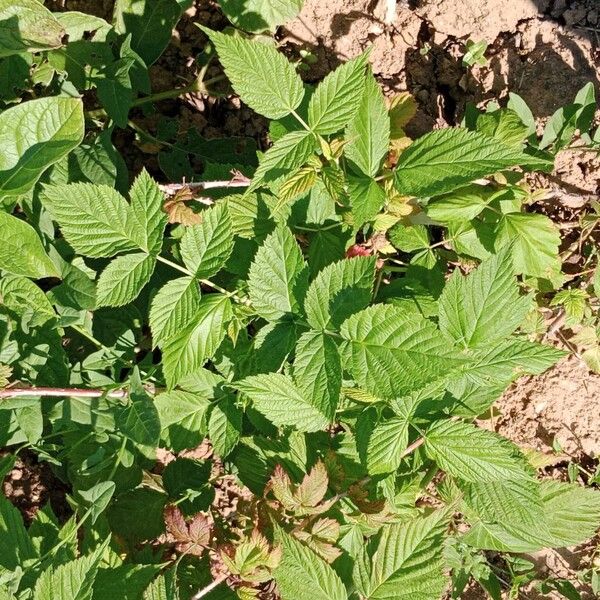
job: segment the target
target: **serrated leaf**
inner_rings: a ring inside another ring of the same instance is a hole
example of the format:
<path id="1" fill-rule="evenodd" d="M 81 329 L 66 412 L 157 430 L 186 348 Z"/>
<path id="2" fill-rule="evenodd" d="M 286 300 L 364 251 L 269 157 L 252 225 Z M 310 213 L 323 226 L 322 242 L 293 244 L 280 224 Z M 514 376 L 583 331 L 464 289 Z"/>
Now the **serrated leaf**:
<path id="1" fill-rule="evenodd" d="M 221 459 L 225 459 L 237 445 L 241 434 L 243 413 L 236 405 L 234 399 L 230 397 L 225 397 L 216 404 L 212 408 L 208 422 L 208 434 L 212 444 L 216 453 Z"/>
<path id="2" fill-rule="evenodd" d="M 80 99 L 57 97 L 49 97 L 24 102 L 0 113 L 0 183 L 0 196 L 11 196 L 24 194 L 32 188 L 46 169 L 58 161 L 81 143 L 84 133 L 83 103 Z"/>
<path id="3" fill-rule="evenodd" d="M 180 333 L 167 340 L 163 347 L 163 369 L 169 389 L 173 388 L 183 377 L 191 373 L 203 365 L 205 361 L 213 356 L 225 336 L 226 331 L 225 327 L 231 316 L 231 303 L 228 297 L 218 294 L 202 296 L 198 311 L 192 320 Z"/>
<path id="4" fill-rule="evenodd" d="M 277 27 L 293 19 L 298 14 L 305 0 L 218 0 L 223 11 L 230 21 L 243 30 L 253 32 L 258 32 L 268 30 L 272 31 Z"/>
<path id="5" fill-rule="evenodd" d="M 59 272 L 47 254 L 35 230 L 26 222 L 0 210 L 0 230 L 2 234 L 2 242 L 0 246 L 0 268 L 10 273 L 36 279 L 47 277 L 59 277 Z"/>
<path id="6" fill-rule="evenodd" d="M 547 216 L 541 214 L 527 213 L 509 213 L 502 216 L 497 226 L 494 245 L 497 250 L 511 244 L 514 267 L 516 274 L 524 274 L 536 277 L 550 279 L 561 272 L 561 263 L 558 253 L 560 242 L 560 233 L 558 229 Z"/>
<path id="7" fill-rule="evenodd" d="M 253 307 L 258 315 L 269 321 L 274 321 L 289 313 L 297 313 L 306 288 L 307 270 L 301 251 L 290 230 L 286 227 L 280 226 L 266 238 L 264 243 L 259 249 L 250 268 L 248 280 L 249 294 Z"/>
<path id="8" fill-rule="evenodd" d="M 311 97 L 308 108 L 308 124 L 314 132 L 324 135 L 330 134 L 340 130 L 353 119 L 362 99 L 365 83 L 365 70 L 368 59 L 368 53 L 364 53 L 358 57 L 342 65 L 323 79 Z"/>
<path id="9" fill-rule="evenodd" d="M 354 224 L 355 229 L 361 228 L 364 223 L 372 220 L 379 212 L 385 204 L 386 194 L 382 187 L 373 178 L 355 177 L 348 177 L 348 194 L 354 219 Z"/>
<path id="10" fill-rule="evenodd" d="M 322 269 L 312 282 L 307 292 L 304 307 L 306 312 L 309 325 L 315 329 L 338 329 L 343 322 L 351 315 L 367 307 L 370 302 L 375 272 L 375 257 L 356 257 L 336 262 Z"/>
<path id="11" fill-rule="evenodd" d="M 156 257 L 143 253 L 134 253 L 115 258 L 104 270 L 99 277 L 97 287 L 97 307 L 112 306 L 122 306 L 134 300 L 148 282 L 153 274 L 156 263 Z"/>
<path id="12" fill-rule="evenodd" d="M 465 422 L 447 420 L 439 421 L 429 428 L 425 436 L 425 450 L 429 457 L 437 463 L 440 468 L 453 476 L 468 482 L 493 482 L 499 480 L 523 481 L 531 479 L 531 473 L 523 456 L 512 443 L 498 435 Z"/>
<path id="13" fill-rule="evenodd" d="M 308 131 L 302 130 L 288 133 L 277 140 L 261 157 L 259 165 L 254 174 L 251 184 L 246 193 L 250 193 L 261 186 L 277 180 L 288 175 L 293 170 L 303 166 L 316 149 L 316 141 L 314 135 Z"/>
<path id="14" fill-rule="evenodd" d="M 104 511 L 107 507 L 114 494 L 116 487 L 114 481 L 101 482 L 86 490 L 78 490 L 76 497 L 78 501 L 87 512 L 89 511 L 91 524 L 95 523 L 98 518 Z"/>
<path id="15" fill-rule="evenodd" d="M 33 600 L 52 600 L 58 596 L 63 600 L 91 600 L 93 592 L 93 584 L 98 571 L 98 566 L 102 557 L 106 544 L 102 544 L 94 553 L 74 560 L 56 567 L 52 565 L 42 572 L 35 585 Z"/>
<path id="16" fill-rule="evenodd" d="M 264 43 L 245 39 L 239 35 L 227 35 L 201 27 L 215 45 L 220 61 L 235 91 L 245 103 L 257 112 L 270 119 L 279 119 L 287 115 L 298 107 L 304 95 L 303 83 L 291 63 L 273 47 Z"/>
<path id="17" fill-rule="evenodd" d="M 23 52 L 34 52 L 56 48 L 62 46 L 62 39 L 65 34 L 65 29 L 52 13 L 37 0 L 20 0 L 16 2 L 9 0 L 0 0 L 0 58 Z"/>
<path id="18" fill-rule="evenodd" d="M 369 436 L 366 455 L 366 462 L 367 470 L 370 475 L 375 475 L 391 473 L 397 470 L 401 463 L 403 451 L 408 447 L 408 441 L 409 423 L 406 418 L 398 417 L 393 417 L 381 421 L 375 425 Z"/>
<path id="19" fill-rule="evenodd" d="M 310 432 L 322 430 L 329 424 L 328 420 L 309 399 L 304 396 L 289 376 L 277 373 L 270 373 L 247 377 L 232 384 L 235 388 L 244 393 L 252 400 L 256 409 L 277 426 L 287 426 L 294 427 L 300 431 Z"/>
<path id="20" fill-rule="evenodd" d="M 158 291 L 151 304 L 149 320 L 154 346 L 162 346 L 165 342 L 187 326 L 198 310 L 200 302 L 200 290 L 197 282 L 191 277 L 183 277 L 169 282 Z"/>
<path id="21" fill-rule="evenodd" d="M 395 184 L 400 193 L 420 197 L 434 196 L 449 192 L 477 179 L 514 166 L 528 166 L 537 167 L 541 165 L 532 163 L 532 157 L 526 155 L 519 150 L 503 144 L 497 140 L 480 133 L 457 128 L 439 130 L 426 134 L 410 145 L 400 156 L 395 173 Z"/>
<path id="22" fill-rule="evenodd" d="M 226 203 L 219 203 L 202 213 L 202 223 L 186 228 L 185 232 L 181 241 L 181 255 L 187 269 L 199 278 L 207 278 L 218 272 L 223 266 L 229 257 L 233 248 L 233 235 L 231 221 Z"/>
<path id="23" fill-rule="evenodd" d="M 283 600 L 348 600 L 346 590 L 341 580 L 337 574 L 326 562 L 307 547 L 278 527 L 276 537 L 283 550 L 281 562 L 273 573 Z"/>
<path id="24" fill-rule="evenodd" d="M 143 600 L 179 600 L 180 596 L 177 587 L 175 577 L 168 577 L 165 575 L 161 574 L 145 589 L 143 596 Z"/>
<path id="25" fill-rule="evenodd" d="M 59 224 L 63 235 L 78 254 L 95 258 L 112 256 L 123 251 L 139 249 L 139 230 L 135 229 L 131 208 L 124 198 L 112 188 L 108 186 L 83 183 L 45 186 L 42 196 L 42 201 Z"/>
<path id="26" fill-rule="evenodd" d="M 509 336 L 524 320 L 529 310 L 531 302 L 529 297 L 520 295 L 512 264 L 510 247 L 482 262 L 476 270 L 465 277 L 456 269 L 439 297 L 439 328 L 462 347 L 471 348 L 496 342 Z"/>
<path id="27" fill-rule="evenodd" d="M 144 168 L 134 182 L 130 190 L 131 208 L 131 213 L 137 225 L 136 229 L 139 233 L 138 238 L 139 247 L 146 252 L 155 255 L 159 254 L 162 247 L 163 235 L 167 220 L 167 216 L 162 209 L 164 197 L 158 186 Z"/>
<path id="28" fill-rule="evenodd" d="M 318 175 L 313 167 L 303 167 L 293 172 L 289 177 L 285 178 L 283 182 L 277 191 L 278 203 L 278 207 L 290 202 L 302 195 L 306 195 L 318 180 Z"/>
<path id="29" fill-rule="evenodd" d="M 440 510 L 426 517 L 421 517 L 398 524 L 388 525 L 383 528 L 380 540 L 372 559 L 371 575 L 365 600 L 430 600 L 441 597 L 449 582 L 444 573 L 443 548 L 443 538 L 447 523 L 447 515 Z"/>
<path id="30" fill-rule="evenodd" d="M 145 393 L 131 393 L 129 403 L 120 410 L 117 422 L 119 431 L 126 437 L 150 460 L 154 459 L 154 454 L 155 450 L 158 445 L 161 429 L 161 425 L 158 412 L 151 398 Z"/>
<path id="31" fill-rule="evenodd" d="M 493 190 L 490 190 L 485 186 L 474 184 L 459 188 L 448 194 L 430 201 L 426 207 L 427 215 L 433 220 L 444 224 L 451 223 L 460 223 L 466 221 L 470 221 L 480 214 L 487 205 L 490 197 Z"/>
<path id="32" fill-rule="evenodd" d="M 379 174 L 381 163 L 388 151 L 390 139 L 390 121 L 383 94 L 379 85 L 372 74 L 368 74 L 362 98 L 356 114 L 346 128 L 345 135 L 347 143 L 344 149 L 345 155 L 367 176 L 374 177 Z"/>
<path id="33" fill-rule="evenodd" d="M 296 347 L 296 355 L 294 363 L 294 378 L 304 397 L 311 398 L 313 403 L 329 420 L 333 421 L 339 400 L 342 380 L 342 370 L 341 361 L 336 344 L 332 338 L 321 332 L 311 331 L 303 334 L 300 338 Z"/>
<path id="34" fill-rule="evenodd" d="M 155 398 L 155 405 L 157 409 L 161 426 L 161 437 L 168 448 L 175 452 L 180 452 L 185 449 L 197 447 L 202 441 L 206 428 L 206 416 L 210 403 L 208 399 L 197 393 L 181 391 L 173 391 L 160 394 Z"/>
<path id="35" fill-rule="evenodd" d="M 351 361 L 348 367 L 359 386 L 374 394 L 384 398 L 395 398 L 421 388 L 451 372 L 462 363 L 462 359 L 456 356 L 433 323 L 415 314 L 408 315 L 402 310 L 394 306 L 386 305 L 374 305 L 354 315 L 345 321 L 341 328 L 341 336 L 349 342 Z"/>
<path id="36" fill-rule="evenodd" d="M 10 503 L 10 502 L 4 495 L 0 495 L 0 566 L 9 571 L 13 571 L 26 561 L 35 556 L 35 550 L 30 539 L 18 509 Z"/>

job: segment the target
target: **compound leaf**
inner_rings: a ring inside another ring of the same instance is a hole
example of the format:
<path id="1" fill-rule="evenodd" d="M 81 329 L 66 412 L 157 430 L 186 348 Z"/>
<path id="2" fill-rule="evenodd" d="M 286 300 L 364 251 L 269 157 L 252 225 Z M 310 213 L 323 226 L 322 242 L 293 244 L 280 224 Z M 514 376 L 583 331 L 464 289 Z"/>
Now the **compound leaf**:
<path id="1" fill-rule="evenodd" d="M 324 135 L 330 134 L 340 130 L 353 118 L 359 107 L 365 86 L 365 70 L 368 58 L 368 53 L 364 53 L 358 57 L 342 65 L 324 78 L 315 91 L 310 100 L 308 108 L 308 124 L 314 132 Z"/>
<path id="2" fill-rule="evenodd" d="M 235 388 L 244 393 L 252 400 L 255 408 L 277 426 L 287 426 L 294 427 L 301 431 L 309 432 L 318 431 L 327 427 L 329 421 L 311 401 L 311 399 L 305 397 L 289 376 L 277 373 L 268 373 L 248 377 L 233 384 Z"/>
<path id="3" fill-rule="evenodd" d="M 226 204 L 219 203 L 202 213 L 202 223 L 186 228 L 185 232 L 181 241 L 181 255 L 186 266 L 197 278 L 207 278 L 218 272 L 223 266 L 229 257 L 233 248 L 233 239 L 232 224 Z"/>
<path id="4" fill-rule="evenodd" d="M 235 91 L 245 103 L 257 112 L 270 119 L 280 119 L 296 109 L 302 100 L 304 93 L 302 81 L 291 63 L 272 46 L 256 41 L 250 41 L 238 35 L 227 35 L 201 27 L 215 46 L 222 65 Z"/>

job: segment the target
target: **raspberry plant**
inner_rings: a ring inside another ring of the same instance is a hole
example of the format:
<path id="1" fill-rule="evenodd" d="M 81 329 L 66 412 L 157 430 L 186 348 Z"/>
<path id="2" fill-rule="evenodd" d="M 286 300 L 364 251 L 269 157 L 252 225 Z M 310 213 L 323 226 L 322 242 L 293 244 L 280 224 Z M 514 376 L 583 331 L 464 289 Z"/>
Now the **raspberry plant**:
<path id="1" fill-rule="evenodd" d="M 527 173 L 551 170 L 556 152 L 570 144 L 577 129 L 591 149 L 600 142 L 590 130 L 596 105 L 591 84 L 551 119 L 540 139 L 528 107 L 514 94 L 505 108 L 469 109 L 462 127 L 433 131 L 412 142 L 403 131 L 416 107 L 408 93 L 386 100 L 368 65 L 368 52 L 342 65 L 314 87 L 303 83 L 296 67 L 270 41 L 233 30 L 218 32 L 203 28 L 235 93 L 252 109 L 270 120 L 271 147 L 257 158 L 251 150 L 236 155 L 224 141 L 188 140 L 161 154 L 165 173 L 173 170 L 173 153 L 205 155 L 205 172 L 188 185 L 160 185 L 144 170 L 128 185 L 129 173 L 111 141 L 115 129 L 131 127 L 130 110 L 204 86 L 198 79 L 185 89 L 151 96 L 147 69 L 160 55 L 186 2 L 116 2 L 114 25 L 79 12 L 51 13 L 35 0 L 0 1 L 0 65 L 11 77 L 0 116 L 0 270 L 0 445 L 9 449 L 0 460 L 0 474 L 7 475 L 22 451 L 33 452 L 68 489 L 69 515 L 57 517 L 48 503 L 26 527 L 14 505 L 0 497 L 0 598 L 10 600 L 184 599 L 218 597 L 347 600 L 458 598 L 472 576 L 495 598 L 500 598 L 500 579 L 488 558 L 493 552 L 509 565 L 517 554 L 578 544 L 592 538 L 600 522 L 600 496 L 595 489 L 539 478 L 545 456 L 523 450 L 480 424 L 504 390 L 519 376 L 541 374 L 565 354 L 531 336 L 537 299 L 567 282 L 561 270 L 559 231 L 547 216 L 526 211 L 536 195 L 527 186 Z M 250 32 L 272 28 L 298 11 L 301 2 L 282 2 L 273 10 L 240 12 L 236 2 L 221 2 L 234 23 Z M 100 107 L 84 107 L 79 92 L 92 92 Z"/>

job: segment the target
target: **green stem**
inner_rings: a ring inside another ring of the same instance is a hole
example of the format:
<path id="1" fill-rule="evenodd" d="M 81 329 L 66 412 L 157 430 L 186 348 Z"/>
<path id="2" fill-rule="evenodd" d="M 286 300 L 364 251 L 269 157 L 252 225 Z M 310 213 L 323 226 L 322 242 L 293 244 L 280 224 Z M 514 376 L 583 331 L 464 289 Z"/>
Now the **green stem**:
<path id="1" fill-rule="evenodd" d="M 194 274 L 192 273 L 184 267 L 181 266 L 176 263 L 169 260 L 161 256 L 158 256 L 157 259 L 158 261 L 163 263 L 184 274 L 191 277 L 194 277 Z"/>
<path id="2" fill-rule="evenodd" d="M 99 349 L 108 350 L 104 345 L 91 334 L 82 327 L 78 325 L 72 324 L 68 326 L 74 330 L 78 332 L 79 334 L 87 339 L 99 348 Z"/>

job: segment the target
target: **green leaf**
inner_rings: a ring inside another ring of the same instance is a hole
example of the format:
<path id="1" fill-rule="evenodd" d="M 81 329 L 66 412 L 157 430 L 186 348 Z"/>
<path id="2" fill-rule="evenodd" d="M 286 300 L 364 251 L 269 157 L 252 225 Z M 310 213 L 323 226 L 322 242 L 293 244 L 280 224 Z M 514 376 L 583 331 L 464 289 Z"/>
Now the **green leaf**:
<path id="1" fill-rule="evenodd" d="M 494 433 L 464 422 L 447 420 L 435 422 L 425 435 L 425 450 L 429 457 L 437 463 L 440 468 L 453 476 L 468 482 L 493 482 L 499 480 L 510 480 L 515 481 L 532 479 L 525 459 L 511 442 Z"/>
<path id="2" fill-rule="evenodd" d="M 287 426 L 294 427 L 300 431 L 310 432 L 322 430 L 329 424 L 328 420 L 311 401 L 313 399 L 305 397 L 289 376 L 277 373 L 270 373 L 247 377 L 232 384 L 235 388 L 244 393 L 252 400 L 256 409 L 277 426 Z"/>
<path id="3" fill-rule="evenodd" d="M 57 97 L 49 97 L 24 102 L 0 113 L 0 146 L 3 150 L 0 154 L 0 197 L 24 194 L 32 188 L 45 170 L 75 148 L 82 141 L 84 133 L 83 103 L 80 99 Z"/>
<path id="4" fill-rule="evenodd" d="M 173 388 L 182 378 L 202 366 L 204 362 L 213 356 L 225 336 L 225 326 L 231 317 L 231 303 L 228 297 L 217 293 L 201 297 L 199 308 L 193 319 L 180 333 L 167 340 L 163 347 L 163 369 L 169 389 Z"/>
<path id="5" fill-rule="evenodd" d="M 234 399 L 230 397 L 225 397 L 215 404 L 211 410 L 208 425 L 208 434 L 216 454 L 222 459 L 226 458 L 236 446 L 239 440 L 242 428 L 242 423 L 243 413 L 236 405 Z"/>
<path id="6" fill-rule="evenodd" d="M 314 132 L 325 135 L 337 132 L 350 122 L 359 108 L 365 87 L 365 70 L 368 59 L 368 51 L 341 66 L 324 78 L 311 97 L 308 108 L 308 124 Z"/>
<path id="7" fill-rule="evenodd" d="M 371 299 L 375 270 L 376 257 L 357 257 L 339 261 L 328 266 L 321 270 L 312 282 L 307 292 L 304 306 L 309 325 L 315 329 L 332 329 L 337 330 L 345 320 L 353 314 L 367 307 Z"/>
<path id="8" fill-rule="evenodd" d="M 148 282 L 153 274 L 156 263 L 155 257 L 144 253 L 136 253 L 117 257 L 104 269 L 99 278 L 97 286 L 97 307 L 110 306 L 122 306 L 134 300 Z"/>
<path id="9" fill-rule="evenodd" d="M 112 565 L 107 568 L 100 568 L 95 579 L 94 588 L 93 600 L 113 600 L 118 597 L 121 600 L 139 600 L 143 592 L 147 587 L 160 569 L 160 566 L 152 564 L 138 564 L 124 563 L 117 566 Z"/>
<path id="10" fill-rule="evenodd" d="M 442 332 L 447 334 L 459 345 L 466 348 L 471 348 L 496 342 L 505 338 L 515 331 L 524 320 L 532 303 L 530 297 L 520 295 L 511 259 L 511 249 L 507 248 L 483 262 L 478 268 L 465 277 L 456 269 L 439 298 L 439 325 Z"/>
<path id="11" fill-rule="evenodd" d="M 384 526 L 377 548 L 372 558 L 371 574 L 364 600 L 430 600 L 441 597 L 449 582 L 444 573 L 443 548 L 443 538 L 447 524 L 447 514 L 438 510 L 426 517 L 421 517 L 401 523 Z"/>
<path id="12" fill-rule="evenodd" d="M 0 211 L 0 230 L 2 234 L 2 244 L 0 244 L 0 268 L 10 273 L 36 279 L 47 277 L 59 277 L 59 272 L 48 256 L 35 230 L 26 222 L 5 212 Z"/>
<path id="13" fill-rule="evenodd" d="M 175 577 L 168 577 L 169 573 L 165 575 L 161 574 L 152 582 L 144 592 L 143 596 L 143 600 L 179 600 L 180 596 L 177 587 Z"/>
<path id="14" fill-rule="evenodd" d="M 94 258 L 109 257 L 123 251 L 140 249 L 140 239 L 143 235 L 136 227 L 136 222 L 131 207 L 121 195 L 109 186 L 84 183 L 45 186 L 41 199 L 59 224 L 63 235 L 77 253 Z"/>
<path id="15" fill-rule="evenodd" d="M 65 33 L 65 29 L 52 13 L 37 0 L 0 0 L 0 58 L 23 52 L 36 52 L 60 47 Z"/>
<path id="16" fill-rule="evenodd" d="M 348 595 L 342 581 L 334 570 L 325 561 L 295 538 L 278 527 L 276 533 L 276 538 L 282 549 L 282 558 L 274 573 L 274 577 L 280 591 L 282 600 L 347 600 Z"/>
<path id="17" fill-rule="evenodd" d="M 220 6 L 227 17 L 234 25 L 246 31 L 253 32 L 259 32 L 267 30 L 273 31 L 279 26 L 293 19 L 299 13 L 305 0 L 218 0 Z"/>
<path id="18" fill-rule="evenodd" d="M 169 282 L 158 291 L 151 304 L 149 320 L 154 346 L 161 346 L 169 339 L 185 328 L 194 317 L 198 310 L 200 303 L 200 291 L 197 281 L 191 277 L 183 277 Z"/>
<path id="19" fill-rule="evenodd" d="M 100 545 L 95 552 L 89 555 L 58 566 L 59 567 L 50 566 L 42 573 L 36 582 L 33 596 L 33 600 L 54 600 L 57 596 L 64 600 L 92 600 L 94 581 L 98 571 L 98 567 L 107 543 Z"/>
<path id="20" fill-rule="evenodd" d="M 92 525 L 104 511 L 107 507 L 114 494 L 116 487 L 114 481 L 105 481 L 97 484 L 91 488 L 86 490 L 78 490 L 76 497 L 84 508 L 86 512 L 90 511 L 90 520 Z"/>
<path id="21" fill-rule="evenodd" d="M 300 338 L 296 347 L 296 355 L 294 363 L 294 379 L 304 397 L 312 399 L 312 403 L 318 408 L 320 412 L 333 422 L 340 395 L 342 380 L 342 370 L 341 361 L 336 344 L 332 338 L 323 333 L 315 331 L 311 331 L 303 334 Z"/>
<path id="22" fill-rule="evenodd" d="M 248 282 L 250 299 L 254 309 L 258 315 L 269 321 L 276 321 L 288 313 L 297 313 L 306 288 L 307 270 L 301 251 L 291 232 L 287 227 L 279 226 L 273 233 L 269 235 L 257 252 L 249 272 Z"/>
<path id="23" fill-rule="evenodd" d="M 35 551 L 24 525 L 22 518 L 17 508 L 2 494 L 0 494 L 0 566 L 9 571 L 13 571 L 27 560 L 35 557 Z"/>
<path id="24" fill-rule="evenodd" d="M 527 213 L 510 213 L 503 215 L 497 226 L 495 244 L 496 250 L 511 244 L 515 273 L 550 279 L 561 272 L 561 263 L 558 252 L 561 239 L 559 230 L 547 216 L 541 214 Z"/>
<path id="25" fill-rule="evenodd" d="M 134 182 L 130 191 L 131 204 L 130 206 L 135 224 L 139 246 L 143 250 L 150 254 L 157 255 L 161 252 L 164 231 L 167 221 L 167 216 L 163 209 L 164 196 L 156 183 L 150 176 L 144 168 Z"/>
<path id="26" fill-rule="evenodd" d="M 158 412 L 161 426 L 161 437 L 169 449 L 175 452 L 180 452 L 185 449 L 197 447 L 202 441 L 206 430 L 206 416 L 210 403 L 208 399 L 199 394 L 182 391 L 173 391 L 160 394 L 155 398 L 155 405 Z"/>
<path id="27" fill-rule="evenodd" d="M 390 139 L 390 120 L 382 91 L 373 74 L 368 74 L 366 83 L 361 101 L 356 114 L 346 128 L 345 135 L 347 142 L 344 148 L 345 155 L 366 175 L 373 177 L 379 174 L 381 163 L 388 151 Z"/>
<path id="28" fill-rule="evenodd" d="M 259 166 L 255 172 L 250 186 L 247 191 L 248 193 L 267 183 L 275 181 L 286 176 L 295 169 L 304 165 L 308 158 L 312 155 L 316 148 L 316 141 L 313 134 L 308 131 L 302 130 L 288 133 L 277 140 L 265 153 L 261 158 Z"/>
<path id="29" fill-rule="evenodd" d="M 344 322 L 341 329 L 341 336 L 349 342 L 351 360 L 348 367 L 359 386 L 382 398 L 395 398 L 421 388 L 451 372 L 463 363 L 462 359 L 456 356 L 433 323 L 415 314 L 408 315 L 402 310 L 394 306 L 386 305 L 374 305 L 354 315 Z"/>
<path id="30" fill-rule="evenodd" d="M 382 187 L 373 178 L 357 177 L 350 176 L 348 179 L 348 192 L 354 220 L 353 224 L 355 229 L 361 228 L 364 223 L 372 221 L 385 204 L 386 194 Z"/>
<path id="31" fill-rule="evenodd" d="M 151 398 L 145 393 L 131 392 L 129 403 L 120 410 L 118 417 L 118 427 L 120 432 L 126 437 L 149 459 L 154 459 L 154 452 L 158 445 L 161 429 L 161 425 L 158 412 Z"/>
<path id="32" fill-rule="evenodd" d="M 397 470 L 401 463 L 403 451 L 407 448 L 408 444 L 409 423 L 406 418 L 398 417 L 383 420 L 376 424 L 370 433 L 368 439 L 366 455 L 366 463 L 367 469 L 370 475 L 375 475 L 391 473 Z"/>
<path id="33" fill-rule="evenodd" d="M 202 223 L 191 227 L 187 227 L 181 242 L 181 254 L 187 269 L 199 278 L 207 278 L 218 272 L 223 266 L 231 254 L 233 247 L 233 236 L 231 220 L 226 204 L 219 203 L 209 209 L 202 212 Z"/>
<path id="34" fill-rule="evenodd" d="M 402 194 L 423 197 L 439 195 L 449 192 L 477 179 L 514 166 L 526 166 L 532 163 L 532 158 L 526 155 L 519 150 L 503 144 L 497 140 L 480 133 L 458 129 L 443 129 L 426 134 L 410 145 L 400 156 L 395 173 L 395 185 Z M 533 163 L 534 168 L 540 166 Z"/>
<path id="35" fill-rule="evenodd" d="M 201 27 L 215 45 L 221 63 L 235 91 L 245 103 L 261 115 L 273 120 L 280 119 L 296 109 L 300 104 L 304 95 L 303 83 L 291 63 L 273 47 L 259 41 L 248 40 L 238 35 L 227 35 Z"/>
<path id="36" fill-rule="evenodd" d="M 148 67 L 159 58 L 170 41 L 172 36 L 172 31 L 182 13 L 182 5 L 176 0 L 117 0 L 114 10 L 114 22 L 117 33 L 132 35 L 131 47 L 143 60 Z"/>
<path id="37" fill-rule="evenodd" d="M 133 59 L 127 59 L 123 58 L 110 65 L 106 68 L 102 78 L 99 78 L 96 85 L 98 98 L 101 104 L 110 118 L 114 121 L 117 126 L 123 129 L 127 127 L 130 108 L 134 97 L 130 76 L 130 71 L 134 63 Z"/>
<path id="38" fill-rule="evenodd" d="M 427 214 L 431 219 L 443 224 L 454 223 L 460 223 L 466 221 L 470 221 L 480 214 L 487 205 L 489 201 L 491 193 L 486 187 L 478 184 L 472 184 L 460 188 L 448 194 L 430 201 L 426 208 Z"/>
<path id="39" fill-rule="evenodd" d="M 550 535 L 549 539 L 545 541 L 545 545 L 556 547 L 573 546 L 584 542 L 594 536 L 600 525 L 600 492 L 592 488 L 584 488 L 576 485 L 553 481 L 543 481 L 541 487 L 543 504 Z"/>

